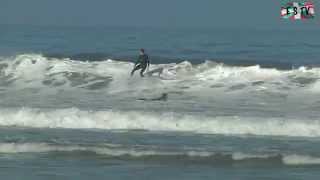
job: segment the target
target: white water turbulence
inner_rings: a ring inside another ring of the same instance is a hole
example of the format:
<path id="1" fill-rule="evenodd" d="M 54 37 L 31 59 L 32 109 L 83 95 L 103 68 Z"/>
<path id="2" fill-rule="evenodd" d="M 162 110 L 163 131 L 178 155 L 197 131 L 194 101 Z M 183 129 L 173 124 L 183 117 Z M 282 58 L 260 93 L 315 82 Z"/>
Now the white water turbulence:
<path id="1" fill-rule="evenodd" d="M 113 83 L 120 85 L 125 81 L 131 81 L 129 74 L 133 66 L 133 63 L 122 61 L 111 60 L 87 62 L 67 59 L 48 58 L 38 54 L 24 54 L 8 58 L 1 58 L 0 64 L 1 70 L 1 84 L 24 88 L 27 87 L 60 87 L 69 88 L 73 87 L 82 88 L 91 88 L 95 90 L 104 88 L 115 91 L 121 89 L 116 87 L 109 87 L 105 84 Z M 259 65 L 243 67 L 237 66 L 230 66 L 212 61 L 207 61 L 198 65 L 193 65 L 187 61 L 182 61 L 181 63 L 163 64 L 156 64 L 151 66 L 151 71 L 156 70 L 152 76 L 155 78 L 161 76 L 158 79 L 169 85 L 173 80 L 175 84 L 192 86 L 188 88 L 197 89 L 200 84 L 202 88 L 208 88 L 211 86 L 220 86 L 231 90 L 248 89 L 252 86 L 259 86 L 260 90 L 274 88 L 273 90 L 284 88 L 293 89 L 291 88 L 306 87 L 302 89 L 317 92 L 317 86 L 320 75 L 320 68 L 313 68 L 309 69 L 305 67 L 289 70 L 283 70 L 260 68 Z M 136 76 L 133 80 L 137 80 Z"/>
<path id="2" fill-rule="evenodd" d="M 197 161 L 201 162 L 220 163 L 235 163 L 239 163 L 248 161 L 254 163 L 262 162 L 266 162 L 270 161 L 275 164 L 282 164 L 290 166 L 303 165 L 320 165 L 320 157 L 314 157 L 305 155 L 289 154 L 247 154 L 239 152 L 229 153 L 224 153 L 205 151 L 188 151 L 184 150 L 172 151 L 166 151 L 147 149 L 140 149 L 130 148 L 116 147 L 105 145 L 92 146 L 76 145 L 64 145 L 44 143 L 0 143 L 0 153 L 14 154 L 21 153 L 39 153 L 62 152 L 66 153 L 81 152 L 88 152 L 96 154 L 105 156 L 111 158 L 119 158 L 144 159 L 148 158 L 150 161 L 153 158 L 158 160 L 162 158 L 168 161 L 168 157 L 173 161 L 189 161 L 197 159 Z"/>
<path id="3" fill-rule="evenodd" d="M 24 54 L 13 57 L 2 58 L 0 62 L 0 126 L 9 126 L 47 128 L 100 129 L 123 129 L 128 130 L 141 129 L 151 131 L 165 131 L 236 135 L 250 134 L 255 135 L 320 137 L 320 115 L 318 111 L 320 104 L 318 99 L 320 90 L 320 68 L 311 68 L 301 67 L 289 70 L 285 70 L 262 68 L 258 65 L 250 66 L 231 66 L 209 60 L 195 66 L 187 61 L 169 64 L 152 64 L 145 78 L 140 78 L 137 71 L 134 77 L 129 76 L 134 63 L 117 60 L 93 61 L 79 61 L 68 59 L 48 58 L 39 54 Z"/>
<path id="4" fill-rule="evenodd" d="M 86 111 L 73 108 L 71 109 L 47 110 L 23 108 L 21 109 L 13 109 L 1 110 L 0 123 L 1 126 L 14 126 L 23 127 L 46 128 L 60 128 L 83 129 L 96 129 L 119 130 L 139 130 L 160 131 L 185 132 L 232 135 L 245 135 L 249 134 L 260 135 L 283 136 L 293 136 L 316 137 L 320 137 L 320 125 L 318 120 L 288 120 L 281 118 L 255 118 L 227 116 L 213 117 L 185 115 L 174 113 L 145 113 L 137 111 L 130 111 L 126 112 L 120 111 Z"/>

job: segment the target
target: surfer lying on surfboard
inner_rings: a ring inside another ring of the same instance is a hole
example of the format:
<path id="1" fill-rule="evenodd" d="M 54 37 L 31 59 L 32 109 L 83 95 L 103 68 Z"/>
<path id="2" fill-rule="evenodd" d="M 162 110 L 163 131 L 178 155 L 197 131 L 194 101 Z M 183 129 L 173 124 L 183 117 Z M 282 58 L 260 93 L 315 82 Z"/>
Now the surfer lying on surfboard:
<path id="1" fill-rule="evenodd" d="M 135 71 L 141 69 L 140 74 L 141 77 L 145 77 L 144 76 L 143 74 L 146 69 L 149 68 L 150 64 L 150 61 L 148 55 L 146 54 L 144 49 L 140 49 L 140 54 L 136 63 L 135 64 L 135 65 L 132 71 L 131 72 L 131 76 L 133 76 Z"/>
<path id="2" fill-rule="evenodd" d="M 162 93 L 160 97 L 152 98 L 140 98 L 137 100 L 148 101 L 167 101 L 168 97 L 168 93 Z"/>

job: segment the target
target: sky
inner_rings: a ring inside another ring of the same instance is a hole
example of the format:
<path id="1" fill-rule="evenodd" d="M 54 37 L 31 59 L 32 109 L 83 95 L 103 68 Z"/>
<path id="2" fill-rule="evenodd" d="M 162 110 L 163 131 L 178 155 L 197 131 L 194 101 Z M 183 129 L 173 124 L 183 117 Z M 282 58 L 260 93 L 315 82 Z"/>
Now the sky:
<path id="1" fill-rule="evenodd" d="M 284 20 L 280 18 L 281 1 L 285 0 L 182 0 L 0 0 L 0 24 L 15 24 L 38 25 L 77 26 L 131 26 L 142 27 L 146 26 L 159 27 L 234 27 L 268 27 L 273 28 L 281 26 L 308 26 L 318 28 L 320 27 L 319 19 L 317 16 L 320 3 L 316 0 L 316 19 L 308 22 L 293 22 L 289 20 Z"/>

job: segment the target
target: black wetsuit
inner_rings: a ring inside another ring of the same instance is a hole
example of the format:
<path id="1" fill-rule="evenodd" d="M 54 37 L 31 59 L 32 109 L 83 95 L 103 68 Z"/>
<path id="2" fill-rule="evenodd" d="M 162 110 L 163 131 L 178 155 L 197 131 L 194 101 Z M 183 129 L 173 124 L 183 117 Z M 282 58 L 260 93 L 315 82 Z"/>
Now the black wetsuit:
<path id="1" fill-rule="evenodd" d="M 149 58 L 147 54 L 142 54 L 144 55 L 139 55 L 137 62 L 136 61 L 135 66 L 131 73 L 131 77 L 133 75 L 135 71 L 141 69 L 140 74 L 141 77 L 145 77 L 144 76 L 143 74 L 146 69 L 150 64 Z"/>

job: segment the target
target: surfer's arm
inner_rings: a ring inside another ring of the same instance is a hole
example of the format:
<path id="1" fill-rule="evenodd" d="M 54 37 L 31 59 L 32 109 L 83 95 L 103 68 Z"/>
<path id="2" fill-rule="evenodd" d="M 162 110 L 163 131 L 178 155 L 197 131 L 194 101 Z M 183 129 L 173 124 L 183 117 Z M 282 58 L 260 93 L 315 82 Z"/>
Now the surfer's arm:
<path id="1" fill-rule="evenodd" d="M 139 56 L 136 61 L 134 66 L 135 66 L 140 63 L 141 59 L 141 56 Z"/>

